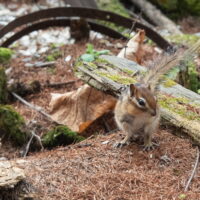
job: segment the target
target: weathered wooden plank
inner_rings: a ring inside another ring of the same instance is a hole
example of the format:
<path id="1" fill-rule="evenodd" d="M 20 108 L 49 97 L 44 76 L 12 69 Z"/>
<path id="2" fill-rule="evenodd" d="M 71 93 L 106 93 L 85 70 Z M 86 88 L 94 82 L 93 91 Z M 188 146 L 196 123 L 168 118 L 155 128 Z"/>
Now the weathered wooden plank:
<path id="1" fill-rule="evenodd" d="M 199 103 L 200 105 L 200 95 L 199 95 L 188 89 L 187 89 L 180 85 L 170 81 L 169 86 L 166 84 L 160 86 L 160 91 L 173 96 L 178 97 L 183 97 L 188 99 L 195 103 Z M 146 68 L 142 66 L 141 66 L 134 62 L 126 59 L 120 58 L 113 56 L 103 55 L 101 57 L 117 67 L 118 68 L 124 70 L 122 69 L 127 69 L 131 71 L 132 71 L 133 74 L 136 74 L 147 71 L 146 70 Z"/>

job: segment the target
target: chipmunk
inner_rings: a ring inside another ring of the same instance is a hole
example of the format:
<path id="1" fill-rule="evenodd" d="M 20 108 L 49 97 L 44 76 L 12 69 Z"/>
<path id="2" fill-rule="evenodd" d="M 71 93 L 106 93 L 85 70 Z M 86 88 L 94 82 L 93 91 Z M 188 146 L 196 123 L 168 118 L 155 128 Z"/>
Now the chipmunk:
<path id="1" fill-rule="evenodd" d="M 139 83 L 135 84 L 131 84 L 121 96 L 117 102 L 115 108 L 114 113 L 116 122 L 118 126 L 122 131 L 126 133 L 126 137 L 120 142 L 115 145 L 117 147 L 121 147 L 125 145 L 130 143 L 131 139 L 136 139 L 142 136 L 144 143 L 144 150 L 148 150 L 152 149 L 153 145 L 152 140 L 152 135 L 157 129 L 159 124 L 160 116 L 160 111 L 156 96 L 157 87 L 160 83 L 163 78 L 162 74 L 163 75 L 167 73 L 171 69 L 178 64 L 187 57 L 192 57 L 194 53 L 200 49 L 200 39 L 197 43 L 184 52 L 177 51 L 177 52 L 171 55 L 165 56 L 158 64 L 153 66 L 149 68 L 147 73 L 140 79 Z"/>

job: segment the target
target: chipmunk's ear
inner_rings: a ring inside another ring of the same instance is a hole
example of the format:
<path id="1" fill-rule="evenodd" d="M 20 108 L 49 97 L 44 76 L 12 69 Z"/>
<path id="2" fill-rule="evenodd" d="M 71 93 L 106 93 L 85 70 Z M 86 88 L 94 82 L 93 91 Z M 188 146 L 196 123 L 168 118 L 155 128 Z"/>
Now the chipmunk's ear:
<path id="1" fill-rule="evenodd" d="M 135 85 L 134 84 L 130 84 L 130 94 L 131 98 L 133 96 L 135 96 L 137 89 Z"/>

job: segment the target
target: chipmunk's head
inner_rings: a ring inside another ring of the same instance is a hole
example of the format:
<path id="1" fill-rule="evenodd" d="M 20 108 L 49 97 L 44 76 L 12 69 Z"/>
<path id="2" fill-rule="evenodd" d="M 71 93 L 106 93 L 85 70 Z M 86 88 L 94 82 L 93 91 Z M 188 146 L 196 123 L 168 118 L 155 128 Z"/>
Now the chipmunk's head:
<path id="1" fill-rule="evenodd" d="M 131 84 L 130 87 L 130 98 L 133 103 L 140 109 L 143 111 L 150 113 L 152 116 L 156 116 L 157 114 L 157 101 L 155 96 L 150 86 L 146 86 L 141 84 Z"/>

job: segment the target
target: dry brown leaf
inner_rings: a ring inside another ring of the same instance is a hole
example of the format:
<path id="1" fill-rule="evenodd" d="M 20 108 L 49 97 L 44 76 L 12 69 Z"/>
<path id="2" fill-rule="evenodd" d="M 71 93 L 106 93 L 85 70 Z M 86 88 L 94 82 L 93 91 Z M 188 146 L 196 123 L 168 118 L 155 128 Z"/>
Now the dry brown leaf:
<path id="1" fill-rule="evenodd" d="M 50 103 L 51 111 L 51 118 L 61 124 L 67 125 L 72 130 L 80 133 L 84 131 L 89 125 L 102 115 L 110 110 L 114 109 L 115 104 L 117 100 L 113 97 L 95 89 L 87 85 L 84 85 L 75 91 L 64 93 L 66 94 L 51 94 L 52 98 Z"/>
<path id="2" fill-rule="evenodd" d="M 126 47 L 121 50 L 117 56 L 117 57 L 126 58 L 130 60 L 132 60 L 140 64 L 141 64 L 142 54 L 142 45 L 145 38 L 145 31 L 143 30 L 138 30 L 137 34 L 129 40 Z"/>

